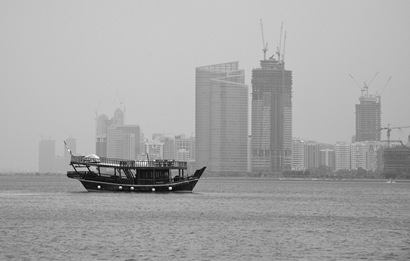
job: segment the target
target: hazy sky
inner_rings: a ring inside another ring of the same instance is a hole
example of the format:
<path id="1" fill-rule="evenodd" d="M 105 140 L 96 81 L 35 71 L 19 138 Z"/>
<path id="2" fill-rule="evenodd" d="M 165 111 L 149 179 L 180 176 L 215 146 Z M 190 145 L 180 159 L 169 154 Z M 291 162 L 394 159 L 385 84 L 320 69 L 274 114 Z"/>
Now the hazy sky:
<path id="1" fill-rule="evenodd" d="M 192 135 L 195 129 L 195 67 L 237 60 L 246 73 L 246 81 L 251 92 L 251 70 L 259 66 L 259 60 L 263 57 L 260 25 L 259 20 L 263 19 L 266 40 L 269 44 L 268 56 L 272 55 L 279 42 L 280 28 L 282 20 L 287 34 L 285 61 L 287 70 L 293 70 L 293 136 L 330 143 L 350 140 L 355 131 L 355 105 L 361 92 L 349 75 L 353 75 L 360 85 L 380 71 L 370 88 L 370 92 L 381 91 L 391 75 L 391 80 L 382 97 L 382 125 L 410 126 L 410 1 L 254 1 L 190 1 L 31 1 L 1 0 L 0 5 L 0 110 L 3 116 L 0 132 L 0 170 L 38 170 L 38 143 L 43 138 L 56 139 L 57 153 L 62 153 L 62 141 L 70 136 L 77 139 L 77 151 L 81 153 L 94 153 L 95 113 L 104 113 L 111 117 L 121 101 L 126 105 L 126 124 L 139 124 L 147 137 L 156 132 Z M 392 131 L 392 138 L 407 140 L 410 128 Z"/>

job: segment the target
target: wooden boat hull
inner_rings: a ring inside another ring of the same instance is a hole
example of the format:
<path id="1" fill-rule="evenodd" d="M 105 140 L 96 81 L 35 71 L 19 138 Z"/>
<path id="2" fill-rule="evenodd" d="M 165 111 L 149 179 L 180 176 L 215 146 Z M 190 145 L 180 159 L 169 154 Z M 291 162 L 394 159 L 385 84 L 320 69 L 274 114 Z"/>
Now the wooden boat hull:
<path id="1" fill-rule="evenodd" d="M 126 184 L 121 184 L 104 182 L 88 180 L 78 179 L 89 192 L 103 191 L 118 192 L 191 192 L 194 188 L 198 181 L 198 179 L 195 179 L 184 181 L 167 184 L 144 185 Z"/>
<path id="2" fill-rule="evenodd" d="M 169 182 L 165 183 L 138 184 L 133 184 L 126 181 L 128 180 L 119 180 L 117 177 L 117 180 L 113 182 L 109 179 L 103 177 L 99 177 L 95 174 L 83 173 L 75 171 L 69 172 L 66 175 L 70 178 L 79 180 L 87 191 L 92 192 L 100 191 L 119 192 L 192 192 L 192 191 L 202 175 L 206 167 L 198 170 L 191 176 L 184 178 L 176 180 L 175 179 Z"/>

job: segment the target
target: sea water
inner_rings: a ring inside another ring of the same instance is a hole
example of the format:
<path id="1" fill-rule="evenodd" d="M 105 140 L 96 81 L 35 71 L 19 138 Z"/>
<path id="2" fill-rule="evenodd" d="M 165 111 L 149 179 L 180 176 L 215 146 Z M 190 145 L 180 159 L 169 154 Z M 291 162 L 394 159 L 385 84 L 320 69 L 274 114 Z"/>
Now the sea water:
<path id="1" fill-rule="evenodd" d="M 230 179 L 206 178 L 200 180 L 193 193 L 112 193 L 86 192 L 81 183 L 63 176 L 0 176 L 0 260 L 360 260 L 410 260 L 410 183 L 404 183 L 332 181 L 292 181 L 255 178 Z"/>

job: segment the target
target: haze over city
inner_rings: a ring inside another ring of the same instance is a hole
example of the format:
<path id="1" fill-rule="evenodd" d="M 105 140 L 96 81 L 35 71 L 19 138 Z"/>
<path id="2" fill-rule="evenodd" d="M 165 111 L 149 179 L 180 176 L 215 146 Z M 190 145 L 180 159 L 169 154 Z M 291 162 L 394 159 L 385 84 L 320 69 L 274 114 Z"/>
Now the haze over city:
<path id="1" fill-rule="evenodd" d="M 259 61 L 263 58 L 260 19 L 263 20 L 265 40 L 270 44 L 267 56 L 273 55 L 279 43 L 281 22 L 287 32 L 285 60 L 286 69 L 293 71 L 293 136 L 332 144 L 338 141 L 350 141 L 355 132 L 355 106 L 361 93 L 359 88 L 349 75 L 353 76 L 362 88 L 364 80 L 368 83 L 379 72 L 370 86 L 369 93 L 381 93 L 390 76 L 392 77 L 382 95 L 382 125 L 409 126 L 410 77 L 408 72 L 410 57 L 410 34 L 408 30 L 410 7 L 409 1 L 205 1 L 1 1 L 0 7 L 0 109 L 5 117 L 0 132 L 0 171 L 36 171 L 38 164 L 38 144 L 42 138 L 56 139 L 58 153 L 62 153 L 64 139 L 72 137 L 77 139 L 77 152 L 83 154 L 95 152 L 95 113 L 111 115 L 120 106 L 125 107 L 125 124 L 140 124 L 146 138 L 157 132 L 177 134 L 195 135 L 195 67 L 238 60 L 240 68 L 245 70 L 245 81 L 251 93 L 251 70 L 259 66 Z M 410 129 L 392 130 L 392 138 L 406 141 Z"/>

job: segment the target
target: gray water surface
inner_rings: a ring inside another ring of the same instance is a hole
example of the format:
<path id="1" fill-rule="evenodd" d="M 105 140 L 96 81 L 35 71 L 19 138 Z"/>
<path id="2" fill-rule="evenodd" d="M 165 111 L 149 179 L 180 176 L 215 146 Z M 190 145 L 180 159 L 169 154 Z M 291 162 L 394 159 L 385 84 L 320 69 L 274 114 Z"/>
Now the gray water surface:
<path id="1" fill-rule="evenodd" d="M 193 193 L 174 194 L 152 193 L 145 194 L 127 193 L 88 193 L 78 181 L 69 179 L 64 176 L 0 176 L 0 260 L 360 260 L 410 260 L 410 183 L 318 181 L 286 181 L 267 179 L 201 179 Z"/>

